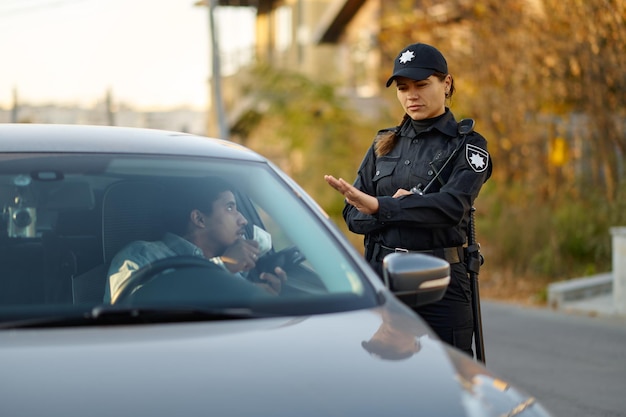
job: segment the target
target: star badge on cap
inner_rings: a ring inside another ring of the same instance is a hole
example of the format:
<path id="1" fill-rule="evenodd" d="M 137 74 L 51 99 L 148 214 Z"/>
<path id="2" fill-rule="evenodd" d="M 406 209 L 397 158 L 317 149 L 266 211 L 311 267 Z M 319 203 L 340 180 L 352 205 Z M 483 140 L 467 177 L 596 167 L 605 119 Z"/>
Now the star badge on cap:
<path id="1" fill-rule="evenodd" d="M 409 50 L 403 52 L 399 59 L 399 62 L 403 64 L 412 61 L 415 56 L 414 52 Z"/>

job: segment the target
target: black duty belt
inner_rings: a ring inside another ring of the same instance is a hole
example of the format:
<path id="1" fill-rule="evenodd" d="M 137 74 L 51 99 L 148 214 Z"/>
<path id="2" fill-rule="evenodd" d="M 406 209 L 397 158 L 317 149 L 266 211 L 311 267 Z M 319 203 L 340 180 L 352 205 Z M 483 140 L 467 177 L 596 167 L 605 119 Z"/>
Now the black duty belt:
<path id="1" fill-rule="evenodd" d="M 464 248 L 463 246 L 425 250 L 410 250 L 402 248 L 393 248 L 378 244 L 379 248 L 378 258 L 382 259 L 385 256 L 391 253 L 420 253 L 432 255 L 445 260 L 451 264 L 462 262 L 464 261 Z"/>

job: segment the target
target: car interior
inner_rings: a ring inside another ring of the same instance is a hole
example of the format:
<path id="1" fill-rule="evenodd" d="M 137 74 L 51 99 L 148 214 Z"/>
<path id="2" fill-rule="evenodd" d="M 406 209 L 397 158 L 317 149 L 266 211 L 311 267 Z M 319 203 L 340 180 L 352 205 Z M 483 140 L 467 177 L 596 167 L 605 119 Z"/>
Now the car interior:
<path id="1" fill-rule="evenodd" d="M 72 302 L 71 277 L 80 272 L 81 267 L 86 268 L 98 261 L 98 248 L 100 244 L 98 225 L 99 212 L 95 194 L 88 184 L 77 182 L 25 182 L 26 173 L 9 179 L 14 182 L 24 181 L 26 185 L 7 184 L 3 182 L 1 198 L 3 207 L 3 220 L 0 232 L 0 265 L 2 269 L 0 283 L 0 304 L 32 304 Z"/>
<path id="2" fill-rule="evenodd" d="M 111 184 L 105 191 L 102 197 L 101 213 L 102 225 L 102 262 L 87 271 L 72 275 L 72 302 L 77 303 L 97 303 L 102 301 L 109 266 L 112 259 L 126 244 L 136 240 L 157 241 L 164 232 L 162 213 L 158 208 L 162 206 L 162 199 L 167 195 L 164 187 L 158 184 L 145 181 L 122 181 Z"/>
<path id="3" fill-rule="evenodd" d="M 73 156 L 27 155 L 4 161 L 0 169 L 0 202 L 3 208 L 3 217 L 0 223 L 0 306 L 25 306 L 61 304 L 68 305 L 96 305 L 102 302 L 110 261 L 122 247 L 134 240 L 158 240 L 164 233 L 164 209 L 168 196 L 167 186 L 177 185 L 192 171 L 184 172 L 178 168 L 167 171 L 155 161 L 149 163 L 161 168 L 159 172 L 141 167 L 143 162 L 121 162 L 118 168 L 109 156 Z M 279 226 L 272 224 L 277 220 L 242 192 L 237 194 L 238 208 L 248 220 L 247 233 L 251 239 L 253 225 L 266 228 L 266 223 L 272 227 L 273 247 L 268 255 L 290 264 L 290 285 L 286 291 L 291 295 L 328 293 L 328 282 L 335 286 L 331 291 L 352 293 L 355 283 L 348 280 L 334 280 L 323 282 L 298 247 L 294 245 L 284 229 L 289 228 L 306 237 L 308 232 L 298 225 L 297 217 L 280 219 L 285 223 Z M 308 252 L 326 262 L 327 258 L 312 241 L 298 240 L 309 247 Z M 284 203 L 276 201 L 271 196 L 262 196 L 267 204 L 281 210 Z M 336 267 L 333 263 L 318 262 L 334 274 Z M 324 233 L 312 225 L 313 233 Z M 214 172 L 206 171 L 196 175 L 208 175 Z"/>

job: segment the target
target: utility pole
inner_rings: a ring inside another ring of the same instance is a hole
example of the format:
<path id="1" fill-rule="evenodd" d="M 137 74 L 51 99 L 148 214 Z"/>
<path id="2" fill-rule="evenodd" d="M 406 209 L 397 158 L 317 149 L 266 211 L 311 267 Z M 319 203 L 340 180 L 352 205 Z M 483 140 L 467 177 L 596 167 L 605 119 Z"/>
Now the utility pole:
<path id="1" fill-rule="evenodd" d="M 11 115 L 11 123 L 17 123 L 18 121 L 18 112 L 19 106 L 17 88 L 13 87 L 13 105 Z"/>
<path id="2" fill-rule="evenodd" d="M 109 126 L 115 126 L 115 117 L 113 109 L 113 105 L 112 92 L 110 88 L 107 90 L 105 102 L 107 122 Z"/>
<path id="3" fill-rule="evenodd" d="M 217 37 L 217 32 L 215 26 L 214 12 L 218 4 L 218 0 L 199 0 L 193 5 L 198 6 L 208 6 L 208 10 L 211 51 L 212 73 L 212 91 L 213 93 L 212 100 L 216 115 L 217 122 L 219 126 L 219 130 L 220 138 L 229 140 L 229 132 L 228 121 L 225 113 L 222 95 L 221 82 L 221 67 L 219 45 Z"/>

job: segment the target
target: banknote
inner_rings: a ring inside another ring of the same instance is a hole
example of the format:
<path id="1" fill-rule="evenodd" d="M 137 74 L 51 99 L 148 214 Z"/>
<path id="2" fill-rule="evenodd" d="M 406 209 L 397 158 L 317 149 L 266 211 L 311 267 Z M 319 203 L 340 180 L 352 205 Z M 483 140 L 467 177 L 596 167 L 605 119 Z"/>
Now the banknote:
<path id="1" fill-rule="evenodd" d="M 272 245 L 272 241 L 271 234 L 266 231 L 255 224 L 253 227 L 253 240 L 258 243 L 260 252 L 258 256 L 260 257 L 264 255 L 271 249 Z"/>

